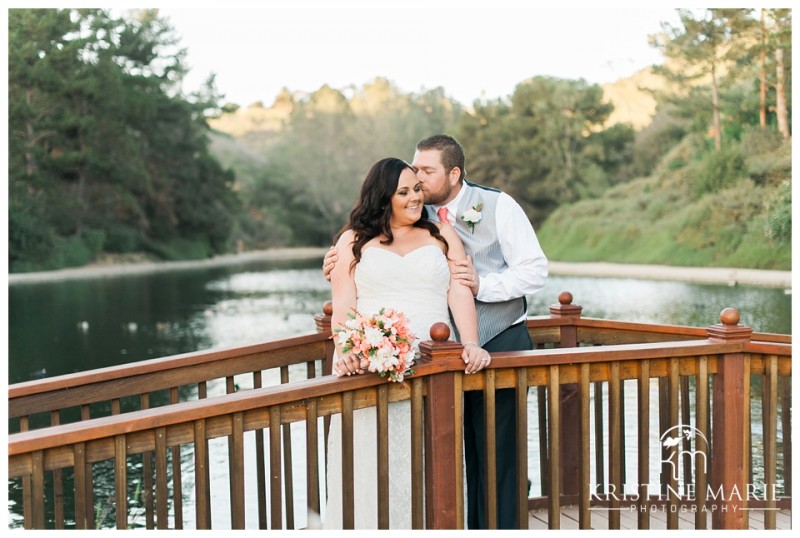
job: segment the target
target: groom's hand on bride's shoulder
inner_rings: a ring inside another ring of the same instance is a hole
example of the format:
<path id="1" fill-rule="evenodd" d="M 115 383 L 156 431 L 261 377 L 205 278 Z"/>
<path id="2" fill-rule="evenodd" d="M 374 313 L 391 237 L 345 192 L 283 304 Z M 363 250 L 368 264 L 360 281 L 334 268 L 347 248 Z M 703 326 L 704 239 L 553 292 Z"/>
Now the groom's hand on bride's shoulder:
<path id="1" fill-rule="evenodd" d="M 326 254 L 323 260 L 323 264 L 322 268 L 325 279 L 329 281 L 331 280 L 331 273 L 338 259 L 338 251 L 335 246 L 331 246 L 329 250 Z"/>

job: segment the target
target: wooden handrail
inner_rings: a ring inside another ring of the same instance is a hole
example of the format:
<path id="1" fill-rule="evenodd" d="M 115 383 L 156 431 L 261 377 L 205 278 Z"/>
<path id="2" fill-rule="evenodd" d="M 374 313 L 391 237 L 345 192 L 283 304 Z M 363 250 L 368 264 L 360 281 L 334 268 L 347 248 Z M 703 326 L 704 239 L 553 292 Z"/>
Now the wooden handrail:
<path id="1" fill-rule="evenodd" d="M 8 452 L 9 456 L 58 446 L 64 438 L 71 442 L 86 441 L 104 436 L 132 432 L 138 423 L 146 428 L 171 424 L 203 417 L 216 410 L 225 413 L 241 411 L 288 401 L 329 396 L 345 390 L 354 390 L 386 383 L 381 378 L 373 376 L 356 376 L 344 378 L 326 376 L 320 378 L 297 381 L 290 384 L 245 391 L 194 401 L 95 419 L 88 421 L 17 433 L 8 435 Z M 723 343 L 706 340 L 594 347 L 498 352 L 492 353 L 492 368 L 499 369 L 528 367 L 543 368 L 555 365 L 570 365 L 606 363 L 610 361 L 629 361 L 722 355 L 763 350 L 764 345 L 739 342 Z M 424 362 L 414 367 L 415 375 L 422 376 L 447 372 L 463 372 L 464 364 L 456 354 L 442 359 Z M 769 354 L 791 355 L 791 346 L 784 344 L 769 344 Z M 427 349 L 424 341 L 421 349 Z M 479 376 L 469 378 L 479 380 Z"/>
<path id="2" fill-rule="evenodd" d="M 250 390 L 155 408 L 12 434 L 8 436 L 8 456 L 60 446 L 64 440 L 74 443 L 160 426 L 222 414 L 244 411 L 301 399 L 331 396 L 347 390 L 356 390 L 382 384 L 386 381 L 376 376 L 357 376 L 342 378 L 326 376 L 319 378 L 298 381 L 290 384 Z M 613 361 L 626 361 L 720 355 L 745 352 L 746 346 L 743 342 L 721 343 L 702 340 L 677 342 L 578 348 L 566 348 L 492 353 L 492 368 L 497 370 L 526 367 L 541 368 L 557 365 L 597 364 Z M 415 376 L 425 376 L 448 372 L 463 372 L 463 361 L 456 355 L 441 359 L 415 365 Z M 782 349 L 782 355 L 790 355 L 791 347 L 773 343 L 774 349 Z M 467 376 L 479 383 L 481 376 Z M 321 416 L 335 411 L 320 411 Z"/>

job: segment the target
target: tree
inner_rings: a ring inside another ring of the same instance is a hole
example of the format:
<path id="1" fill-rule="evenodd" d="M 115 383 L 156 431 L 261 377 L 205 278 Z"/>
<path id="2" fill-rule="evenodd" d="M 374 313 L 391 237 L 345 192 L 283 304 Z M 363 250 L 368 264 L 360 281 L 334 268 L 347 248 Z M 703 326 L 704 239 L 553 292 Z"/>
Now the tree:
<path id="1" fill-rule="evenodd" d="M 650 36 L 651 45 L 658 47 L 667 58 L 677 62 L 677 67 L 660 66 L 656 71 L 676 81 L 685 82 L 708 76 L 710 80 L 712 107 L 712 130 L 715 148 L 719 150 L 722 144 L 722 129 L 720 115 L 720 92 L 719 83 L 720 71 L 725 68 L 740 54 L 747 42 L 741 39 L 752 27 L 752 22 L 749 18 L 750 9 L 707 9 L 700 17 L 690 10 L 679 9 L 680 25 L 676 26 L 669 23 L 662 23 L 663 34 Z"/>
<path id="2" fill-rule="evenodd" d="M 464 116 L 458 128 L 458 138 L 469 150 L 466 166 L 469 177 L 506 191 L 519 201 L 535 225 L 539 225 L 558 205 L 597 195 L 614 182 L 612 178 L 619 167 L 630 160 L 629 149 L 634 137 L 631 127 L 620 126 L 604 131 L 600 129 L 613 109 L 613 105 L 603 102 L 602 87 L 584 82 L 543 77 L 536 77 L 517 85 L 509 101 L 499 100 L 475 104 L 474 114 Z"/>
<path id="3" fill-rule="evenodd" d="M 776 113 L 779 132 L 787 139 L 791 138 L 789 122 L 789 113 L 787 103 L 787 87 L 790 80 L 786 74 L 791 72 L 791 45 L 792 41 L 791 26 L 791 9 L 772 9 L 770 14 L 774 22 L 774 30 L 769 37 L 769 41 L 774 53 L 776 76 L 775 88 L 776 92 Z"/>
<path id="4" fill-rule="evenodd" d="M 182 256 L 167 243 L 191 243 L 192 255 L 204 256 L 224 250 L 232 213 L 236 211 L 235 195 L 231 194 L 232 178 L 210 157 L 204 111 L 217 109 L 213 89 L 190 102 L 179 93 L 184 52 L 176 48 L 177 40 L 171 27 L 152 10 L 137 10 L 118 18 L 100 9 L 40 10 L 10 10 L 9 43 L 10 213 L 9 257 L 13 270 L 84 264 L 101 251 L 123 251 L 146 248 L 165 256 Z"/>

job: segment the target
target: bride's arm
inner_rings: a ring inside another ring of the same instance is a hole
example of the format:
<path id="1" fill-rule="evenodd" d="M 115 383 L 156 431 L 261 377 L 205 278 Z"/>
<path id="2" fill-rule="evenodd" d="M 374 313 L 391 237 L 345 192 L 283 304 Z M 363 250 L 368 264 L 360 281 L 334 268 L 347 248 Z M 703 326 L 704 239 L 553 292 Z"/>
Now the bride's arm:
<path id="1" fill-rule="evenodd" d="M 357 292 L 354 277 L 354 272 L 350 270 L 354 257 L 352 249 L 354 237 L 354 233 L 349 230 L 342 234 L 336 246 L 340 255 L 339 259 L 331 272 L 332 298 L 333 311 L 331 321 L 332 331 L 342 327 L 348 319 L 348 313 L 356 307 Z M 355 361 L 347 360 L 348 354 L 342 352 L 337 335 L 334 331 L 333 338 L 339 360 L 338 364 L 334 365 L 334 373 L 340 376 L 347 374 L 356 373 L 359 369 Z"/>
<path id="2" fill-rule="evenodd" d="M 474 373 L 489 365 L 490 359 L 488 352 L 479 347 L 478 326 L 477 314 L 472 293 L 468 287 L 459 284 L 454 278 L 451 272 L 448 294 L 448 304 L 461 340 L 464 345 L 462 357 L 465 363 L 465 373 Z M 447 224 L 441 226 L 440 233 L 447 240 L 449 249 L 448 256 L 453 261 L 466 259 L 466 254 L 462 242 L 451 225 Z"/>

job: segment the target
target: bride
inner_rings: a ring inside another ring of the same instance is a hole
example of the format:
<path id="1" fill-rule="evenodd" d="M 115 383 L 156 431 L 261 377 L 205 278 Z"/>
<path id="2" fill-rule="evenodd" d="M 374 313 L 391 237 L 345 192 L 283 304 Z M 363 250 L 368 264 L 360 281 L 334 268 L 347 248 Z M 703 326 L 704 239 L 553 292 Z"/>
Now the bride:
<path id="1" fill-rule="evenodd" d="M 364 180 L 359 200 L 350 215 L 349 224 L 341 234 L 336 244 L 340 257 L 331 273 L 333 311 L 332 329 L 341 328 L 353 308 L 365 315 L 377 313 L 383 306 L 405 313 L 418 339 L 427 340 L 432 323 L 450 321 L 450 312 L 464 346 L 462 355 L 466 373 L 474 373 L 489 365 L 489 354 L 478 346 L 477 318 L 471 289 L 451 279 L 448 262 L 466 258 L 464 247 L 451 225 L 431 222 L 425 215 L 423 193 L 414 169 L 402 159 L 386 158 L 374 164 Z M 411 529 L 410 403 L 406 400 L 389 404 L 390 502 L 390 529 Z M 354 490 L 355 502 L 355 529 L 377 529 L 377 455 L 375 408 L 366 408 L 354 411 L 354 459 L 356 466 Z M 322 528 L 342 528 L 341 479 L 341 415 L 332 416 L 328 447 L 327 503 Z M 339 376 L 361 374 L 366 371 L 366 365 L 353 355 L 342 352 L 335 337 L 337 347 L 332 371 Z"/>

